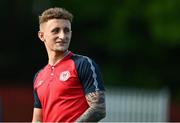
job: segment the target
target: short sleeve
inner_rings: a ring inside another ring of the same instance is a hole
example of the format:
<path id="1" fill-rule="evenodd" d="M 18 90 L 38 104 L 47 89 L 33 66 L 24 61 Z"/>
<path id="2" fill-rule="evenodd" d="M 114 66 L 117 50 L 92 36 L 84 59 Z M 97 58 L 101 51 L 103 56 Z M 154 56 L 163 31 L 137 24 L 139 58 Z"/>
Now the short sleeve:
<path id="1" fill-rule="evenodd" d="M 42 108 L 42 105 L 41 104 L 36 90 L 34 88 L 33 92 L 34 100 L 34 108 Z M 38 74 L 37 72 L 34 78 L 33 83 L 36 83 L 35 82 L 35 80 Z M 33 84 L 33 85 L 34 85 L 35 84 Z"/>
<path id="2" fill-rule="evenodd" d="M 35 89 L 33 93 L 34 97 L 34 108 L 42 108 L 40 101 L 38 97 L 37 92 Z"/>
<path id="3" fill-rule="evenodd" d="M 91 93 L 89 92 L 102 91 L 106 90 L 104 88 L 103 82 L 104 84 L 102 77 L 99 67 L 95 62 L 96 61 L 94 61 L 88 57 L 84 56 L 76 56 L 74 59 L 78 75 L 79 78 L 83 86 L 85 93 L 86 94 Z"/>

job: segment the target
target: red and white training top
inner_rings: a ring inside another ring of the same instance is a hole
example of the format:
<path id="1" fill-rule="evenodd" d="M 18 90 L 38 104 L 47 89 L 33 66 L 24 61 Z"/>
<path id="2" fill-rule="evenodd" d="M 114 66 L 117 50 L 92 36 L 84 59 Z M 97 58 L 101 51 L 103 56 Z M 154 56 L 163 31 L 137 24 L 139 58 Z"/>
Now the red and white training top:
<path id="1" fill-rule="evenodd" d="M 68 52 L 70 53 L 60 61 L 55 66 L 47 65 L 41 70 L 37 74 L 34 80 L 34 108 L 40 108 L 42 109 L 43 117 L 43 122 L 72 122 L 74 121 L 82 115 L 89 107 L 86 100 L 85 95 L 91 92 L 94 92 L 100 90 L 104 91 L 104 88 L 102 79 L 99 68 L 95 62 L 89 58 L 85 56 L 74 54 L 72 52 Z"/>

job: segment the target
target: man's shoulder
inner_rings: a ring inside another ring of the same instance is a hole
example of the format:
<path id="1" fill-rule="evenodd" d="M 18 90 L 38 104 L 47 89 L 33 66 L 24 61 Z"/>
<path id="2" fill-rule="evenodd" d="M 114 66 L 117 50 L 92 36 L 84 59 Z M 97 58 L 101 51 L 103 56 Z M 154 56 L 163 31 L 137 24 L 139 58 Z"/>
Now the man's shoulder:
<path id="1" fill-rule="evenodd" d="M 41 73 L 45 71 L 48 66 L 49 65 L 44 65 L 46 66 L 41 67 L 38 71 L 37 73 Z"/>
<path id="2" fill-rule="evenodd" d="M 72 59 L 76 62 L 80 62 L 80 63 L 84 62 L 88 62 L 88 60 L 92 60 L 93 59 L 87 56 L 78 54 L 74 54 L 71 58 Z"/>
<path id="3" fill-rule="evenodd" d="M 44 66 L 35 73 L 34 77 L 34 81 L 32 82 L 35 82 L 36 78 L 40 75 L 44 73 L 45 69 L 47 66 L 48 65 Z"/>
<path id="4" fill-rule="evenodd" d="M 90 69 L 88 68 L 93 69 L 97 66 L 97 65 L 95 61 L 95 60 L 90 57 L 84 55 L 74 54 L 71 59 L 73 60 L 77 69 L 82 70 L 82 69 L 85 70 Z"/>

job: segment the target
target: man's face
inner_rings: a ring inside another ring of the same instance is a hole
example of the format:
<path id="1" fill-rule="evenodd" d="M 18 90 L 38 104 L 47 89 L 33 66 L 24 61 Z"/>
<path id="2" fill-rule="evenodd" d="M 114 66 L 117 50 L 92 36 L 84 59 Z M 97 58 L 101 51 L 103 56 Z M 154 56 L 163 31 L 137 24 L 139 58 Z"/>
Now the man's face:
<path id="1" fill-rule="evenodd" d="M 72 33 L 71 28 L 71 24 L 69 20 L 61 19 L 52 19 L 47 22 L 46 22 L 41 25 L 41 29 L 39 33 L 41 33 L 41 39 L 45 44 L 47 51 L 55 51 L 60 52 L 58 51 L 62 52 L 66 51 L 69 47 L 70 42 Z"/>

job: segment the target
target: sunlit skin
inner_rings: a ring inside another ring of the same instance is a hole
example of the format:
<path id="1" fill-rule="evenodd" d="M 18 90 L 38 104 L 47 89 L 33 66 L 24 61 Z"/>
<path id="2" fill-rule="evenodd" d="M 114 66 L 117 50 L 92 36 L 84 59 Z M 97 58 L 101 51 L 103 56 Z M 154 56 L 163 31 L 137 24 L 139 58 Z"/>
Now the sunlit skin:
<path id="1" fill-rule="evenodd" d="M 54 64 L 61 59 L 62 59 L 67 52 L 71 39 L 72 33 L 71 28 L 71 24 L 69 20 L 61 19 L 52 19 L 45 22 L 40 25 L 40 31 L 38 33 L 39 38 L 44 42 L 48 55 L 49 60 L 49 64 L 53 65 Z"/>

